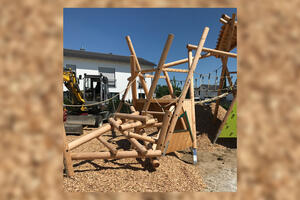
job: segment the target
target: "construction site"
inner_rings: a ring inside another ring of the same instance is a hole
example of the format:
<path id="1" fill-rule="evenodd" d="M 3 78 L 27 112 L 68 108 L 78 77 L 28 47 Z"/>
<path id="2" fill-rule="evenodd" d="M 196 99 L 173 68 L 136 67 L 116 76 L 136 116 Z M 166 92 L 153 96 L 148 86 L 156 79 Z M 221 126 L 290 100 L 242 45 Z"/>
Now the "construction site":
<path id="1" fill-rule="evenodd" d="M 208 47 L 205 42 L 210 35 L 210 27 L 205 27 L 199 35 L 198 44 L 185 44 L 186 56 L 177 60 L 166 63 L 167 56 L 175 38 L 173 34 L 168 35 L 158 63 L 153 69 L 144 69 L 134 47 L 134 36 L 126 36 L 125 38 L 130 54 L 130 73 L 125 90 L 120 94 L 120 100 L 111 113 L 106 112 L 102 105 L 108 104 L 119 95 L 103 98 L 106 93 L 108 80 L 102 75 L 98 77 L 86 75 L 86 80 L 93 80 L 101 85 L 94 87 L 101 92 L 90 92 L 94 97 L 88 102 L 87 97 L 92 88 L 86 89 L 84 96 L 76 84 L 76 78 L 70 69 L 64 73 L 64 84 L 73 94 L 74 100 L 71 105 L 65 103 L 64 106 L 68 113 L 75 110 L 88 113 L 87 116 L 97 116 L 92 119 L 84 120 L 81 114 L 80 121 L 92 121 L 90 124 L 81 122 L 79 134 L 65 134 L 71 129 L 77 126 L 77 122 L 70 126 L 72 120 L 76 122 L 75 117 L 66 116 L 65 129 L 63 136 L 64 147 L 63 156 L 64 160 L 63 187 L 65 191 L 76 192 L 195 192 L 200 191 L 217 192 L 235 192 L 237 188 L 237 130 L 236 126 L 237 114 L 237 71 L 228 71 L 228 58 L 236 59 L 238 54 L 231 51 L 237 47 L 237 26 L 236 13 L 229 16 L 225 14 L 215 20 L 222 24 L 214 47 Z M 216 87 L 214 95 L 204 99 L 195 99 L 195 68 L 201 68 L 201 61 L 213 56 L 221 61 L 221 75 L 215 78 L 219 83 Z M 179 73 L 186 75 L 179 94 L 175 94 L 175 90 L 170 78 L 170 73 L 174 74 Z M 164 81 L 168 89 L 168 94 L 158 98 L 156 93 L 158 83 L 160 79 Z M 222 106 L 222 100 L 230 95 L 233 97 L 228 106 Z M 137 84 L 140 84 L 143 91 L 144 97 L 138 95 Z M 149 77 L 148 73 L 152 73 L 150 88 L 144 78 Z M 173 67 L 183 64 L 187 67 L 178 69 Z M 131 101 L 126 100 L 130 94 Z M 236 76 L 234 82 L 231 76 Z M 97 95 L 101 97 L 96 101 Z M 96 123 L 96 127 L 90 125 Z M 98 106 L 98 110 L 93 108 Z"/>

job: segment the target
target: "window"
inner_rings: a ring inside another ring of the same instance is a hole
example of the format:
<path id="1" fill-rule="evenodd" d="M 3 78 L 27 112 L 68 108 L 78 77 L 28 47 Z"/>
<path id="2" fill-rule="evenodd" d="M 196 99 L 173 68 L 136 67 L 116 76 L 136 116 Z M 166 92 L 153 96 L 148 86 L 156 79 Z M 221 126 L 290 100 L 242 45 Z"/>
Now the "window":
<path id="1" fill-rule="evenodd" d="M 143 93 L 139 93 L 138 96 L 139 99 L 145 99 L 145 94 Z"/>
<path id="2" fill-rule="evenodd" d="M 116 87 L 115 71 L 115 68 L 99 67 L 98 69 L 101 74 L 102 72 L 102 75 L 107 77 L 108 79 L 108 87 Z"/>

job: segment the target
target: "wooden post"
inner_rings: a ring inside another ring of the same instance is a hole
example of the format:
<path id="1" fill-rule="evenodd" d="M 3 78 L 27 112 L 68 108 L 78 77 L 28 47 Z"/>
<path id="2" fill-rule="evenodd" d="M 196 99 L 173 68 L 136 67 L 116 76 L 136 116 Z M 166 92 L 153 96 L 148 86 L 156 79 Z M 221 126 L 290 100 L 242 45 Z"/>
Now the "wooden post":
<path id="1" fill-rule="evenodd" d="M 74 171 L 73 167 L 72 162 L 70 151 L 68 146 L 66 138 L 65 127 L 63 127 L 63 146 L 64 144 L 63 157 L 64 163 L 67 175 L 67 176 L 71 177 L 74 176 Z"/>
<path id="2" fill-rule="evenodd" d="M 170 120 L 172 116 L 171 113 L 172 112 L 168 110 L 167 109 L 163 118 L 163 122 L 162 122 L 163 124 L 161 129 L 160 130 L 160 131 L 157 143 L 156 149 L 158 150 L 162 150 L 163 145 L 165 140 L 166 135 Z"/>
<path id="3" fill-rule="evenodd" d="M 161 74 L 163 67 L 165 61 L 169 50 L 171 46 L 174 36 L 173 34 L 169 34 L 168 37 L 167 41 L 165 45 L 157 68 L 148 94 L 146 99 L 146 103 L 144 104 L 143 111 L 147 111 L 150 105 L 152 97 L 153 97 L 154 92 L 156 88 L 157 83 L 159 79 L 160 74 Z"/>
<path id="4" fill-rule="evenodd" d="M 130 51 L 132 56 L 134 57 L 136 67 L 137 67 L 138 72 L 142 71 L 141 70 L 141 66 L 140 65 L 134 49 L 133 46 L 133 45 L 129 36 L 127 36 L 125 37 Z M 148 89 L 144 78 L 140 73 L 139 78 L 145 93 L 145 95 L 148 95 Z"/>
<path id="5" fill-rule="evenodd" d="M 131 86 L 132 94 L 132 98 L 133 106 L 136 106 L 137 94 L 137 89 L 136 80 L 134 80 Z M 130 57 L 131 69 L 131 77 L 134 77 L 136 74 L 136 66 L 134 58 L 135 57 L 131 55 Z"/>
<path id="6" fill-rule="evenodd" d="M 141 126 L 143 126 L 143 123 L 139 121 L 131 123 L 126 123 L 119 126 L 119 129 L 122 131 L 129 129 L 134 128 Z M 156 120 L 154 119 L 150 119 L 146 121 L 146 125 L 148 125 L 155 124 L 156 122 Z"/>
<path id="7" fill-rule="evenodd" d="M 189 72 L 182 91 L 181 95 L 179 99 L 172 117 L 171 122 L 168 129 L 166 138 L 164 144 L 165 146 L 169 141 L 170 140 L 175 128 L 177 120 L 178 120 L 179 114 L 182 110 L 183 103 L 190 85 L 192 76 L 196 67 L 198 62 L 201 55 L 202 49 L 206 39 L 209 29 L 208 27 L 205 27 L 197 49 Z"/>
<path id="8" fill-rule="evenodd" d="M 193 82 L 194 76 L 192 76 L 190 86 L 190 90 L 191 106 L 191 115 L 192 117 L 190 125 L 191 125 L 191 129 L 193 138 L 193 148 L 197 148 L 196 131 L 196 127 L 195 114 L 194 93 L 194 80 Z M 189 66 L 189 70 L 191 67 L 193 58 L 192 51 L 193 50 L 188 50 Z"/>

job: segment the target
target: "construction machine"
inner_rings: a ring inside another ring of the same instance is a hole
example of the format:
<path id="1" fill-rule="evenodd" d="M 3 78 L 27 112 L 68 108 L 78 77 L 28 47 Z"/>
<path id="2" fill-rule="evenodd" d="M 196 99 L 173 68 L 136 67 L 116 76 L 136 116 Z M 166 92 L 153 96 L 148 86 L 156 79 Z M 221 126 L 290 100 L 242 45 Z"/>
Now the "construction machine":
<path id="1" fill-rule="evenodd" d="M 83 83 L 84 83 L 83 92 L 79 89 L 79 80 L 82 80 L 81 74 L 77 80 L 76 73 L 70 69 L 64 69 L 63 76 L 64 84 L 69 91 L 64 92 L 64 103 L 69 105 L 66 106 L 67 112 L 67 119 L 65 122 L 66 134 L 74 134 L 81 135 L 83 126 L 90 126 L 97 127 L 103 123 L 103 120 L 107 120 L 109 113 L 107 107 L 107 103 L 103 102 L 108 99 L 108 79 L 101 74 L 97 75 L 92 75 L 84 74 Z"/>

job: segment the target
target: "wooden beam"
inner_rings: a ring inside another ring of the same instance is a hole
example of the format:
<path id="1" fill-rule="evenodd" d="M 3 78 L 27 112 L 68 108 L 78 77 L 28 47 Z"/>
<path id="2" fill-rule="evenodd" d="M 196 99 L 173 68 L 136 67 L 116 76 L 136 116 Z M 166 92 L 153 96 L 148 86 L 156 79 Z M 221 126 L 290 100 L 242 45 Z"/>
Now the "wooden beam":
<path id="1" fill-rule="evenodd" d="M 170 95 L 174 98 L 175 98 L 173 87 L 170 80 L 168 73 L 165 71 L 163 71 L 164 76 L 165 74 L 165 79 L 167 84 Z"/>
<path id="2" fill-rule="evenodd" d="M 109 143 L 100 136 L 101 137 L 96 138 L 106 147 L 107 147 L 112 154 L 116 154 L 117 153 L 117 149 L 111 144 Z"/>
<path id="3" fill-rule="evenodd" d="M 122 122 L 121 120 L 117 120 L 117 122 L 115 119 L 111 118 L 109 118 L 108 121 L 110 125 L 114 128 L 119 130 L 119 127 Z"/>
<path id="4" fill-rule="evenodd" d="M 157 143 L 156 149 L 158 150 L 162 150 L 165 140 L 166 135 L 168 128 L 170 120 L 172 116 L 171 111 L 168 110 L 167 109 L 163 118 L 163 122 L 162 122 L 163 124 L 161 129 L 160 130 Z"/>
<path id="5" fill-rule="evenodd" d="M 139 121 L 131 123 L 127 123 L 120 125 L 120 130 L 123 131 L 128 129 L 135 128 L 141 126 L 143 126 L 143 123 Z M 146 125 L 150 125 L 156 123 L 156 120 L 154 119 L 150 119 L 146 121 Z"/>
<path id="6" fill-rule="evenodd" d="M 164 68 L 163 71 L 172 72 L 188 73 L 189 71 L 190 70 L 182 69 L 176 69 L 168 68 Z"/>
<path id="7" fill-rule="evenodd" d="M 148 74 L 143 77 L 147 78 L 154 78 L 154 75 L 150 75 Z M 165 79 L 167 77 L 165 76 L 159 76 L 159 79 Z"/>
<path id="8" fill-rule="evenodd" d="M 124 131 L 125 132 L 121 132 L 127 137 L 130 137 L 141 140 L 153 143 L 156 143 L 156 140 L 151 137 L 138 134 L 130 132 Z"/>
<path id="9" fill-rule="evenodd" d="M 167 41 L 165 45 L 162 53 L 161 56 L 158 66 L 155 73 L 155 77 L 154 77 L 148 94 L 146 99 L 146 103 L 144 105 L 142 110 L 147 111 L 150 105 L 150 103 L 157 85 L 159 78 L 160 74 L 161 74 L 163 67 L 165 61 L 169 50 L 171 46 L 174 36 L 173 34 L 169 34 L 168 37 Z"/>
<path id="10" fill-rule="evenodd" d="M 137 94 L 137 87 L 136 80 L 134 80 L 131 86 L 132 94 L 132 102 L 134 106 L 136 106 Z M 136 73 L 136 66 L 134 58 L 135 57 L 131 55 L 130 57 L 131 71 L 131 77 L 134 77 Z"/>
<path id="11" fill-rule="evenodd" d="M 144 155 L 143 155 L 138 152 L 134 150 L 130 151 L 118 151 L 115 155 L 110 152 L 96 152 L 78 153 L 71 153 L 71 156 L 72 160 L 85 160 L 104 159 L 111 159 L 130 158 L 135 158 L 152 157 L 156 157 L 161 156 L 161 151 L 159 150 L 148 150 L 146 154 Z"/>
<path id="12" fill-rule="evenodd" d="M 192 116 L 191 123 L 190 123 L 193 139 L 193 148 L 197 148 L 196 131 L 195 111 L 195 106 L 194 101 L 195 103 L 194 90 L 194 76 L 191 77 L 190 89 L 191 107 L 191 118 Z M 193 60 L 193 54 L 192 50 L 188 50 L 189 65 L 189 69 L 191 69 Z"/>
<path id="13" fill-rule="evenodd" d="M 164 65 L 164 66 L 162 67 L 167 68 L 178 65 L 183 64 L 188 62 L 188 58 L 184 58 L 186 59 L 183 59 L 175 61 L 165 64 Z"/>
<path id="14" fill-rule="evenodd" d="M 144 113 L 154 115 L 165 115 L 165 112 L 151 111 L 142 111 L 142 113 Z"/>
<path id="15" fill-rule="evenodd" d="M 209 53 L 214 54 L 222 56 L 226 56 L 236 58 L 237 56 L 237 54 L 236 53 L 232 53 L 224 51 L 222 51 L 214 49 L 207 48 L 203 47 L 203 51 L 207 52 L 211 52 Z M 189 44 L 188 43 L 187 48 L 193 50 L 197 49 L 197 47 L 198 46 Z"/>
<path id="16" fill-rule="evenodd" d="M 128 137 L 128 139 L 133 146 L 143 155 L 145 155 L 147 152 L 148 151 L 145 146 L 141 144 L 134 138 L 132 138 Z"/>
<path id="17" fill-rule="evenodd" d="M 69 150 L 71 150 L 91 140 L 102 135 L 103 134 L 111 130 L 111 126 L 110 124 L 106 124 L 104 125 L 100 128 L 86 135 L 85 135 L 78 139 L 73 141 L 68 144 Z"/>
<path id="18" fill-rule="evenodd" d="M 205 27 L 201 39 L 200 39 L 198 47 L 196 51 L 195 56 L 191 65 L 190 70 L 188 74 L 181 94 L 178 100 L 178 102 L 176 106 L 170 123 L 169 126 L 164 144 L 165 145 L 169 142 L 174 131 L 180 112 L 182 112 L 183 104 L 184 100 L 186 97 L 186 95 L 190 86 L 192 76 L 197 65 L 200 57 L 201 55 L 202 49 L 204 45 L 209 29 L 208 27 Z M 165 149 L 166 146 L 164 146 Z"/>
<path id="19" fill-rule="evenodd" d="M 125 37 L 130 51 L 131 53 L 132 56 L 133 54 L 135 61 L 135 62 L 138 72 L 142 71 L 141 70 L 141 66 L 140 65 L 134 49 L 133 46 L 133 45 L 129 36 L 127 36 Z M 144 90 L 144 91 L 146 95 L 148 94 L 148 90 L 144 77 L 141 75 L 139 75 L 140 81 Z"/>
<path id="20" fill-rule="evenodd" d="M 147 120 L 147 116 L 143 116 L 131 114 L 121 113 L 115 113 L 114 115 L 116 118 L 127 119 L 135 120 L 144 122 L 145 124 Z"/>

